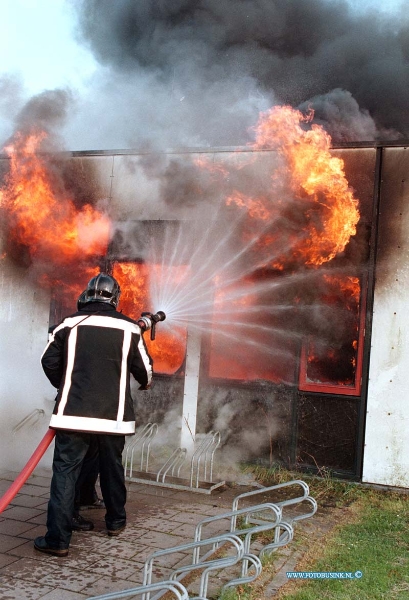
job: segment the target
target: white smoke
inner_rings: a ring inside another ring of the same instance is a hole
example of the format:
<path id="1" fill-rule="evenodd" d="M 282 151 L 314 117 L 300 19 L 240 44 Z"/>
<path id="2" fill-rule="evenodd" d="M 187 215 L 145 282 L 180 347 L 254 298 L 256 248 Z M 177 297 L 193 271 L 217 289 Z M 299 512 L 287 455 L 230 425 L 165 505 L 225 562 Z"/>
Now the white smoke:
<path id="1" fill-rule="evenodd" d="M 46 431 L 54 405 L 55 391 L 46 379 L 41 369 L 40 358 L 47 342 L 48 322 L 50 298 L 47 292 L 36 287 L 25 269 L 19 269 L 4 257 L 0 262 L 1 273 L 0 294 L 0 346 L 1 366 L 0 389 L 1 406 L 0 433 L 0 470 L 19 470 L 30 457 Z M 43 458 L 43 464 L 50 464 L 50 452 Z"/>

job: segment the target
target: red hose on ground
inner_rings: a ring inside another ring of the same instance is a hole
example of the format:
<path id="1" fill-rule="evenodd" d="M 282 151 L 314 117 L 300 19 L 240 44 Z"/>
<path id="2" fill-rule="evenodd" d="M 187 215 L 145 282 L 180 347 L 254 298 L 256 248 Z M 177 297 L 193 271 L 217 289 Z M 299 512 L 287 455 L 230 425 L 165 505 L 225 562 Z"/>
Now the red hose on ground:
<path id="1" fill-rule="evenodd" d="M 0 499 L 0 514 L 5 509 L 20 490 L 32 473 L 52 441 L 55 435 L 55 430 L 49 429 L 25 466 L 16 479 Z"/>

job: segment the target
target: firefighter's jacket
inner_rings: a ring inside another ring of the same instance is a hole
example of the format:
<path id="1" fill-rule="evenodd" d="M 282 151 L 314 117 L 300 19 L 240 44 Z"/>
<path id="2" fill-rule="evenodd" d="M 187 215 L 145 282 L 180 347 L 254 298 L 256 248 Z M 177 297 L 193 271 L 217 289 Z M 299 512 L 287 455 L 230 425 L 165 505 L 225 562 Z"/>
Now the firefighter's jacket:
<path id="1" fill-rule="evenodd" d="M 53 386 L 58 388 L 56 403 L 50 423 L 51 428 L 114 434 L 133 434 L 135 430 L 135 415 L 130 389 L 130 373 L 145 388 L 150 384 L 152 376 L 152 361 L 148 353 L 139 327 L 136 322 L 116 311 L 114 307 L 108 304 L 92 302 L 76 313 L 64 319 L 61 324 L 54 328 L 41 359 L 44 371 Z"/>

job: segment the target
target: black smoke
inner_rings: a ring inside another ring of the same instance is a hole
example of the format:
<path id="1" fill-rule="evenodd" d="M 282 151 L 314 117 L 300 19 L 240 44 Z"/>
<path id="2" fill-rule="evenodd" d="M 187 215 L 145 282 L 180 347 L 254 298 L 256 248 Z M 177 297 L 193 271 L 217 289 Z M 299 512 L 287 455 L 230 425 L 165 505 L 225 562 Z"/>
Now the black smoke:
<path id="1" fill-rule="evenodd" d="M 159 122 L 174 132 L 177 124 L 189 133 L 176 139 L 176 144 L 188 140 L 206 145 L 241 144 L 248 139 L 248 128 L 254 120 L 255 112 L 273 103 L 304 107 L 306 103 L 316 108 L 317 118 L 331 133 L 335 142 L 392 139 L 409 136 L 409 26 L 396 17 L 371 11 L 357 13 L 343 0 L 177 0 L 170 2 L 163 0 L 84 0 L 74 4 L 78 12 L 79 35 L 112 76 L 111 85 L 120 87 L 127 95 L 134 87 L 134 104 L 147 103 L 149 82 L 156 113 L 151 112 L 152 106 L 134 107 L 135 120 L 142 112 L 154 138 Z M 147 133 L 134 124 L 134 132 L 140 143 Z"/>
<path id="2" fill-rule="evenodd" d="M 24 138 L 32 134 L 37 135 L 43 133 L 42 138 L 39 143 L 38 150 L 49 152 L 62 150 L 63 146 L 62 130 L 68 118 L 73 106 L 73 95 L 69 89 L 63 89 L 47 90 L 35 95 L 23 102 L 17 80 L 10 80 L 6 90 L 5 79 L 0 83 L 0 91 L 4 92 L 2 103 L 14 104 L 13 110 L 9 107 L 6 113 L 11 117 L 12 133 L 3 143 L 4 147 L 15 143 L 16 137 L 20 136 Z"/>
<path id="3" fill-rule="evenodd" d="M 56 136 L 59 130 L 66 120 L 72 99 L 71 94 L 69 90 L 55 89 L 57 90 L 48 90 L 34 96 L 24 105 L 16 116 L 15 121 L 15 127 L 20 132 L 29 132 L 33 129 L 40 131 L 44 131 L 49 135 Z"/>

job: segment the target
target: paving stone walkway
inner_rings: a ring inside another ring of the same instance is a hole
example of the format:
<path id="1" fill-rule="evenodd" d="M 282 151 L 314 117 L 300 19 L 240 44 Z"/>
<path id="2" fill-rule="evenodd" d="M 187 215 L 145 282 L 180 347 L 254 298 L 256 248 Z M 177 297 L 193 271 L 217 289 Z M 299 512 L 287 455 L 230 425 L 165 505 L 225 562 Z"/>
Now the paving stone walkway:
<path id="1" fill-rule="evenodd" d="M 132 588 L 142 583 L 144 561 L 152 552 L 192 541 L 195 525 L 204 518 L 229 511 L 234 497 L 250 489 L 243 486 L 225 487 L 214 490 L 211 495 L 133 483 L 128 484 L 128 495 L 127 506 L 128 524 L 125 531 L 116 538 L 107 537 L 104 520 L 104 510 L 90 510 L 82 512 L 83 516 L 94 521 L 95 529 L 90 532 L 73 532 L 68 558 L 51 557 L 34 550 L 33 541 L 36 536 L 44 534 L 51 473 L 45 470 L 37 469 L 12 502 L 0 515 L 0 600 L 74 600 L 85 599 L 100 594 Z M 182 552 L 168 557 L 154 568 L 154 580 L 165 579 L 172 569 L 182 564 L 185 558 Z M 18 473 L 0 471 L 0 496 L 4 493 Z M 285 569 L 285 561 L 294 555 L 289 548 L 287 559 L 279 563 L 281 576 Z M 280 586 L 270 582 L 269 593 L 270 598 Z M 315 516 L 308 521 L 308 526 L 313 528 L 319 517 Z M 208 589 L 214 593 L 216 585 L 223 584 L 221 580 L 214 582 Z"/>

